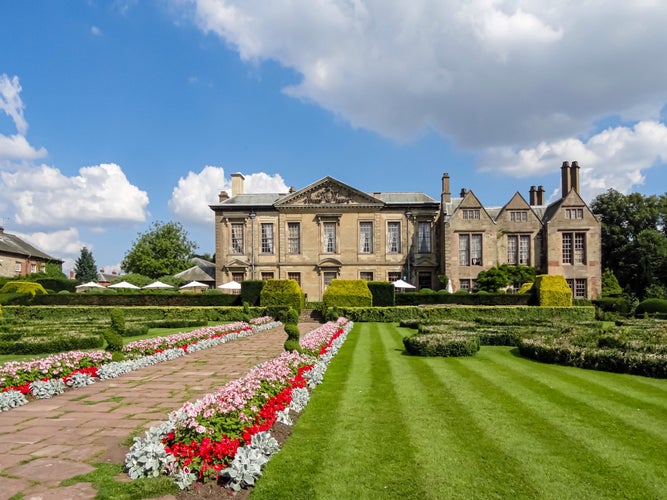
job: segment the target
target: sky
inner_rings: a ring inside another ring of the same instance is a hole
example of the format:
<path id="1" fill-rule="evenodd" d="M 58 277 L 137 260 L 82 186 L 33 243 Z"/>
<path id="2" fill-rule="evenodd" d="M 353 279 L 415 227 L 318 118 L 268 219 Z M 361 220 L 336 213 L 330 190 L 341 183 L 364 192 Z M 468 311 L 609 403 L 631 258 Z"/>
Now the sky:
<path id="1" fill-rule="evenodd" d="M 292 186 L 298 190 L 328 175 L 365 192 L 419 191 L 439 200 L 442 173 L 449 172 L 453 195 L 467 187 L 487 206 L 503 206 L 517 190 L 527 199 L 530 185 L 544 185 L 548 202 L 559 197 L 561 162 L 579 161 L 582 197 L 587 201 L 612 188 L 623 193 L 664 194 L 667 190 L 667 3 L 662 0 L 559 0 L 141 0 L 38 0 L 0 4 L 0 223 L 5 229 L 65 262 L 62 270 L 68 274 L 84 245 L 91 251 L 99 268 L 116 271 L 135 240 L 155 223 L 180 222 L 201 253 L 214 254 L 214 216 L 208 205 L 217 202 L 220 190 L 231 191 L 231 173 L 245 175 L 245 192 L 285 192 Z"/>

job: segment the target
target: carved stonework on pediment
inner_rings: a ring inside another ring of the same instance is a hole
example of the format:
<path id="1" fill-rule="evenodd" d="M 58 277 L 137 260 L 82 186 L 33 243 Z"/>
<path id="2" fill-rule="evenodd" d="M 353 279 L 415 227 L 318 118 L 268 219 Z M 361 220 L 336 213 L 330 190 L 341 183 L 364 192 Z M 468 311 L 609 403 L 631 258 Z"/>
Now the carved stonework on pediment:
<path id="1" fill-rule="evenodd" d="M 326 180 L 300 192 L 295 193 L 293 196 L 278 205 L 287 206 L 323 206 L 330 205 L 334 206 L 359 204 L 364 205 L 376 205 L 382 202 L 372 197 L 343 184 L 332 180 Z"/>

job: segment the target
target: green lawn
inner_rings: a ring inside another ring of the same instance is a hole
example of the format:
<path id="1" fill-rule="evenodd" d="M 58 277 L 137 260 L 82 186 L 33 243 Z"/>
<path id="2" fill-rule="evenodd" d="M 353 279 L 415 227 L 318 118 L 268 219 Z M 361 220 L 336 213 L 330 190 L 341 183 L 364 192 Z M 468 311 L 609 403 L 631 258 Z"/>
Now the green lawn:
<path id="1" fill-rule="evenodd" d="M 327 372 L 282 450 L 268 462 L 252 498 L 433 498 L 667 498 L 667 381 L 542 364 L 518 357 L 512 347 L 483 347 L 474 358 L 414 358 L 403 354 L 402 337 L 411 331 L 390 324 L 357 323 Z"/>

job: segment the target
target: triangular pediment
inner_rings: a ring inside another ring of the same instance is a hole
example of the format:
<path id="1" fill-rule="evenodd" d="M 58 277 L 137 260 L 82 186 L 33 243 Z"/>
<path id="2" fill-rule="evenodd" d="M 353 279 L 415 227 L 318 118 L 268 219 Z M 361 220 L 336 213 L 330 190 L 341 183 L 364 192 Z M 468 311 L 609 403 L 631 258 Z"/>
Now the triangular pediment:
<path id="1" fill-rule="evenodd" d="M 225 263 L 224 267 L 229 269 L 236 268 L 246 268 L 250 266 L 250 264 L 246 259 L 240 258 L 231 258 Z"/>
<path id="2" fill-rule="evenodd" d="M 326 207 L 326 208 L 355 206 L 374 207 L 381 208 L 385 203 L 374 197 L 356 189 L 331 177 L 326 177 L 281 199 L 275 203 L 275 207 L 279 209 L 284 208 L 309 208 Z"/>

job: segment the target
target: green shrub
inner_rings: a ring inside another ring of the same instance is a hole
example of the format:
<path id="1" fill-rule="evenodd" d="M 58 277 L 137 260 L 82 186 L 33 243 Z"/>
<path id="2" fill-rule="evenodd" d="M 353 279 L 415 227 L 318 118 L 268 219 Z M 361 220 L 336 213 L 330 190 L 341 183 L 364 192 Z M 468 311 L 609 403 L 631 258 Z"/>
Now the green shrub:
<path id="1" fill-rule="evenodd" d="M 55 293 L 69 292 L 73 293 L 75 290 L 76 282 L 65 278 L 48 278 L 44 277 L 35 279 L 34 281 L 42 285 L 44 289 L 53 291 Z"/>
<path id="2" fill-rule="evenodd" d="M 431 295 L 435 293 L 435 292 L 433 289 L 425 287 L 426 288 L 421 288 L 418 293 L 424 295 Z"/>
<path id="3" fill-rule="evenodd" d="M 388 282 L 369 281 L 367 284 L 372 296 L 372 305 L 376 307 L 395 306 L 395 292 L 393 284 Z"/>
<path id="4" fill-rule="evenodd" d="M 423 356 L 437 356 L 446 357 L 473 356 L 480 348 L 479 338 L 474 334 L 466 332 L 452 332 L 454 333 L 433 334 L 423 335 L 419 334 L 405 337 L 403 341 L 406 352 L 412 355 Z"/>
<path id="5" fill-rule="evenodd" d="M 326 307 L 367 306 L 373 306 L 373 297 L 365 280 L 349 280 L 333 279 L 323 294 L 323 302 Z"/>
<path id="6" fill-rule="evenodd" d="M 301 352 L 302 350 L 298 340 L 290 339 L 289 338 L 284 342 L 284 347 L 285 351 L 294 351 Z"/>
<path id="7" fill-rule="evenodd" d="M 300 333 L 299 329 L 297 325 L 292 323 L 289 323 L 284 325 L 284 329 L 289 339 L 298 341 L 300 337 Z"/>
<path id="8" fill-rule="evenodd" d="M 446 292 L 440 293 L 427 294 L 415 293 L 411 292 L 405 293 L 397 293 L 395 296 L 395 303 L 397 306 L 418 305 L 432 305 L 441 304 L 462 305 L 477 306 L 481 305 L 496 306 L 516 306 L 529 305 L 532 297 L 528 294 L 523 295 L 500 293 L 493 294 L 485 292 L 475 293 L 469 293 L 460 290 L 452 294 Z"/>
<path id="9" fill-rule="evenodd" d="M 110 313 L 111 325 L 111 329 L 121 336 L 124 335 L 126 327 L 125 322 L 125 316 L 123 310 L 118 308 L 113 308 Z"/>
<path id="10" fill-rule="evenodd" d="M 105 349 L 110 352 L 118 352 L 123 350 L 124 345 L 122 336 L 116 331 L 110 328 L 103 330 L 103 337 L 107 344 Z"/>
<path id="11" fill-rule="evenodd" d="M 534 283 L 530 282 L 529 283 L 525 283 L 521 285 L 521 286 L 517 292 L 517 294 L 526 294 L 531 292 L 533 288 L 533 284 Z"/>
<path id="12" fill-rule="evenodd" d="M 537 275 L 534 284 L 537 299 L 539 306 L 558 307 L 572 307 L 572 292 L 563 276 L 557 275 Z"/>
<path id="13" fill-rule="evenodd" d="M 606 313 L 609 312 L 625 316 L 629 315 L 632 311 L 632 302 L 628 297 L 618 296 L 616 297 L 601 297 L 593 301 L 592 300 L 593 305 L 601 311 Z"/>
<path id="14" fill-rule="evenodd" d="M 246 280 L 241 283 L 241 301 L 250 305 L 256 306 L 260 304 L 261 293 L 265 283 L 265 281 L 261 280 Z"/>
<path id="15" fill-rule="evenodd" d="M 104 343 L 103 337 L 99 335 L 91 335 L 79 336 L 62 334 L 57 336 L 49 337 L 45 336 L 36 338 L 24 337 L 17 341 L 0 341 L 0 354 L 36 354 L 55 353 L 73 350 L 80 350 L 101 348 Z"/>
<path id="16" fill-rule="evenodd" d="M 283 280 L 271 279 L 265 281 L 261 292 L 260 299 L 261 305 L 265 307 L 272 306 L 288 306 L 293 308 L 300 314 L 305 304 L 305 296 L 298 283 L 294 280 Z"/>
<path id="17" fill-rule="evenodd" d="M 126 327 L 121 335 L 124 337 L 133 337 L 142 336 L 148 334 L 149 329 L 149 325 L 134 325 L 136 326 Z M 208 324 L 208 322 L 205 323 Z"/>
<path id="18" fill-rule="evenodd" d="M 294 308 L 290 307 L 288 309 L 280 311 L 278 316 L 278 320 L 285 324 L 297 324 L 299 320 L 299 314 Z"/>
<path id="19" fill-rule="evenodd" d="M 639 303 L 635 311 L 635 315 L 638 317 L 641 317 L 648 313 L 649 316 L 657 314 L 667 314 L 667 300 L 663 299 L 653 298 L 649 298 Z"/>
<path id="20" fill-rule="evenodd" d="M 26 281 L 9 281 L 0 289 L 0 293 L 15 293 L 34 296 L 37 295 L 46 295 L 47 293 L 43 286 L 39 283 Z"/>

